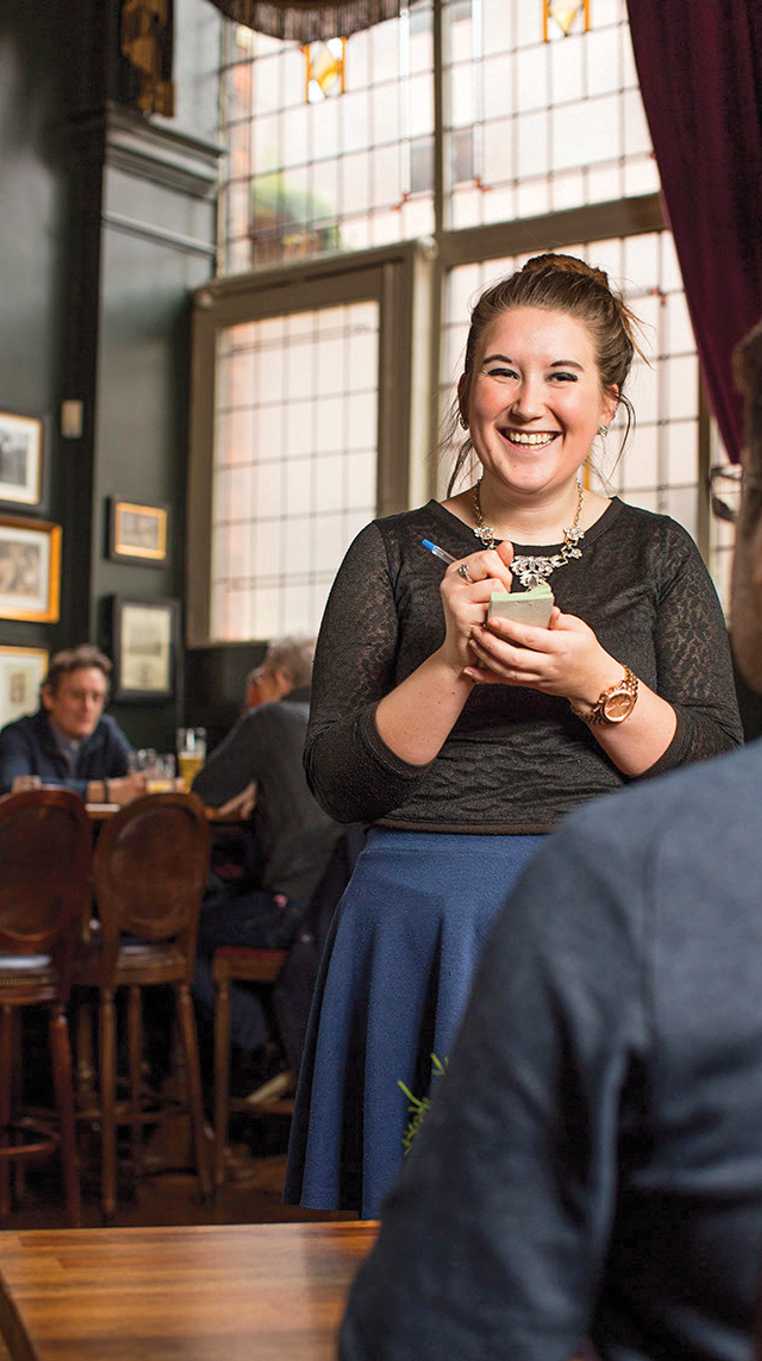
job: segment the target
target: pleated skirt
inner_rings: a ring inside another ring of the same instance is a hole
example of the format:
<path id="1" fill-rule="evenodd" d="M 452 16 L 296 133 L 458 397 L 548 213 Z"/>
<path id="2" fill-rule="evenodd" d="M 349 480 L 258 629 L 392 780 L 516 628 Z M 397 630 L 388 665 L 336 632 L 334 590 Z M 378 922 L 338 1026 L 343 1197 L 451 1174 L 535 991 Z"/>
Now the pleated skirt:
<path id="1" fill-rule="evenodd" d="M 432 1053 L 443 1062 L 450 1053 L 464 1010 L 476 967 L 495 918 L 543 838 L 539 836 L 487 836 L 405 832 L 373 828 L 336 913 L 323 958 L 313 1003 L 292 1126 L 285 1200 L 308 1208 L 357 1210 L 363 1218 L 376 1217 L 399 1172 L 403 1158 L 403 1137 L 409 1114 L 400 1079 L 419 1097 L 429 1094 Z"/>

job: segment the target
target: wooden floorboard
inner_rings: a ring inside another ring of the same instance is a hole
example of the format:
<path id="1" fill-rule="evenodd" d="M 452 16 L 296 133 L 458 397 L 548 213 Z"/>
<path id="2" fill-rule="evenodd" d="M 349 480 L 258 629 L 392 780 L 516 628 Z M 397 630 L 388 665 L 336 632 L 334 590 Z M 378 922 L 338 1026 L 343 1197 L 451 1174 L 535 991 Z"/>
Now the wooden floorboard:
<path id="1" fill-rule="evenodd" d="M 131 1196 L 120 1195 L 114 1227 L 138 1227 L 203 1224 L 207 1225 L 348 1219 L 356 1216 L 316 1212 L 283 1205 L 281 1198 L 286 1166 L 286 1155 L 252 1158 L 245 1146 L 236 1146 L 233 1151 L 227 1183 L 218 1190 L 213 1204 L 205 1205 L 200 1202 L 195 1175 L 187 1172 L 166 1172 L 146 1177 Z M 51 1166 L 30 1171 L 23 1199 L 5 1226 L 13 1230 L 67 1227 L 57 1170 Z M 82 1227 L 101 1227 L 102 1221 L 96 1186 L 85 1178 L 83 1188 Z"/>

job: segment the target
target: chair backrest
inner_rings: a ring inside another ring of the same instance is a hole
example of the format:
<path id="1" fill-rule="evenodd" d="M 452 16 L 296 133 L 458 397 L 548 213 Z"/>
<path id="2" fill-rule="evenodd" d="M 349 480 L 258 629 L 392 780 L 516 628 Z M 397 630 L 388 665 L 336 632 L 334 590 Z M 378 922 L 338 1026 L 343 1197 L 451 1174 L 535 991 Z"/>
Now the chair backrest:
<path id="1" fill-rule="evenodd" d="M 174 939 L 188 957 L 189 979 L 195 958 L 199 910 L 208 872 L 209 854 L 209 827 L 203 804 L 194 794 L 150 794 L 123 807 L 102 829 L 94 856 L 94 878 L 105 972 L 115 965 L 121 934 L 126 932 L 151 942 Z"/>
<path id="2" fill-rule="evenodd" d="M 12 794 L 0 800 L 0 952 L 11 955 L 52 954 L 59 971 L 64 996 L 68 995 L 68 980 L 74 946 L 89 911 L 92 862 L 92 832 L 83 803 L 75 793 L 62 789 L 39 789 Z"/>

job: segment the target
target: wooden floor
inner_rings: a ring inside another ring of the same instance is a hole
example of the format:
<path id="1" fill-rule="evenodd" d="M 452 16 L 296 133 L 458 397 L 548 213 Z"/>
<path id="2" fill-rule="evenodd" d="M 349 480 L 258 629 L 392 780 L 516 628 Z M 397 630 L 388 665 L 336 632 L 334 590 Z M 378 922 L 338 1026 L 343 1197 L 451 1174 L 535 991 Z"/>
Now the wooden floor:
<path id="1" fill-rule="evenodd" d="M 188 1172 L 164 1172 L 146 1177 L 132 1192 L 126 1186 L 120 1195 L 114 1227 L 138 1227 L 184 1225 L 209 1225 L 352 1219 L 354 1215 L 315 1212 L 284 1205 L 281 1200 L 286 1164 L 285 1154 L 253 1158 L 245 1145 L 236 1145 L 231 1151 L 227 1183 L 218 1190 L 213 1205 L 201 1204 L 195 1176 Z M 12 1229 L 64 1228 L 66 1224 L 57 1169 L 53 1163 L 30 1171 L 23 1198 L 4 1227 Z M 83 1182 L 82 1227 L 101 1227 L 102 1221 L 96 1185 L 85 1175 Z"/>

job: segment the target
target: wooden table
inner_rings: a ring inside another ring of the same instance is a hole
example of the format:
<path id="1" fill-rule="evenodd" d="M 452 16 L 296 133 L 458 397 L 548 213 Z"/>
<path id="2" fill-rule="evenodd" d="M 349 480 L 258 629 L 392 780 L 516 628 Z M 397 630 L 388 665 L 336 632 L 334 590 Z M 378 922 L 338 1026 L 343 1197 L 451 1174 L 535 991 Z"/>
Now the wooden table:
<path id="1" fill-rule="evenodd" d="M 85 805 L 88 818 L 93 822 L 107 821 L 117 813 L 123 805 L 112 803 L 89 803 Z M 240 816 L 232 814 L 226 814 L 215 808 L 206 805 L 205 810 L 207 819 L 211 822 L 230 826 L 242 825 Z"/>
<path id="2" fill-rule="evenodd" d="M 0 1329 L 12 1361 L 152 1361 L 178 1357 L 192 1361 L 334 1361 L 338 1326 L 349 1284 L 377 1235 L 375 1222 L 339 1221 L 244 1226 L 6 1232 L 0 1235 Z"/>

